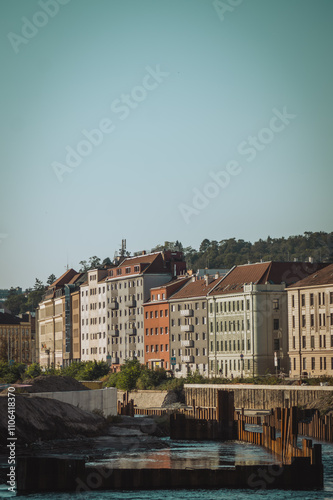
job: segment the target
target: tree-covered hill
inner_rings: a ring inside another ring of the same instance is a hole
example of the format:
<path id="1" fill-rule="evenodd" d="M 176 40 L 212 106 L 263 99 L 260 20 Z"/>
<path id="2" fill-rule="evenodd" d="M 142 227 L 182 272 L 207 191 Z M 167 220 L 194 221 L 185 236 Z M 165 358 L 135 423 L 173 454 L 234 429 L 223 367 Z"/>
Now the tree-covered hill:
<path id="1" fill-rule="evenodd" d="M 276 238 L 271 238 L 269 235 L 266 240 L 260 239 L 253 243 L 241 239 L 237 240 L 235 238 L 223 239 L 219 241 L 204 239 L 197 250 L 191 247 L 183 247 L 182 243 L 178 241 L 174 242 L 165 241 L 164 245 L 158 245 L 151 250 L 154 251 L 168 249 L 172 249 L 184 251 L 188 269 L 211 268 L 230 268 L 235 265 L 245 264 L 249 262 L 268 261 L 272 260 L 277 261 L 307 261 L 310 257 L 314 261 L 333 262 L 333 232 L 329 233 L 323 232 L 305 232 L 304 235 Z"/>

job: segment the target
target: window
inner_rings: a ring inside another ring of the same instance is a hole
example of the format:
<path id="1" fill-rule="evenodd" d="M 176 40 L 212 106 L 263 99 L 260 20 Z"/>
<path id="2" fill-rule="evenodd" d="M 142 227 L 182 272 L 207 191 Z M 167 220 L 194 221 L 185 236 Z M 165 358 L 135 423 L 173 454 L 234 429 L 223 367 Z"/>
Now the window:
<path id="1" fill-rule="evenodd" d="M 273 302 L 273 310 L 279 310 L 279 299 L 274 299 Z"/>
<path id="2" fill-rule="evenodd" d="M 312 334 L 311 339 L 311 348 L 314 348 L 315 346 L 315 338 Z"/>
<path id="3" fill-rule="evenodd" d="M 295 316 L 292 316 L 292 328 L 295 328 Z"/>
<path id="4" fill-rule="evenodd" d="M 306 370 L 306 358 L 303 358 L 302 360 L 302 364 L 303 370 Z"/>
<path id="5" fill-rule="evenodd" d="M 333 304 L 333 292 L 330 292 L 330 304 Z"/>
<path id="6" fill-rule="evenodd" d="M 280 347 L 280 339 L 276 339 L 275 337 L 274 342 L 274 348 L 273 346 L 274 351 L 279 351 Z"/>
<path id="7" fill-rule="evenodd" d="M 294 336 L 292 337 L 292 341 L 293 349 L 297 348 L 296 347 L 296 337 Z"/>
<path id="8" fill-rule="evenodd" d="M 273 321 L 273 328 L 274 330 L 278 330 L 279 328 L 279 319 L 276 319 L 276 317 Z"/>
<path id="9" fill-rule="evenodd" d="M 302 336 L 302 347 L 303 349 L 306 348 L 306 336 Z"/>
<path id="10" fill-rule="evenodd" d="M 304 328 L 306 325 L 306 316 L 304 315 L 302 315 L 302 327 Z"/>
<path id="11" fill-rule="evenodd" d="M 311 370 L 315 370 L 315 359 L 313 356 L 311 359 Z"/>
<path id="12" fill-rule="evenodd" d="M 312 293 L 310 293 L 310 306 L 313 306 L 314 304 L 314 294 Z"/>
<path id="13" fill-rule="evenodd" d="M 305 305 L 305 294 L 302 294 L 301 297 L 301 306 L 304 307 Z"/>

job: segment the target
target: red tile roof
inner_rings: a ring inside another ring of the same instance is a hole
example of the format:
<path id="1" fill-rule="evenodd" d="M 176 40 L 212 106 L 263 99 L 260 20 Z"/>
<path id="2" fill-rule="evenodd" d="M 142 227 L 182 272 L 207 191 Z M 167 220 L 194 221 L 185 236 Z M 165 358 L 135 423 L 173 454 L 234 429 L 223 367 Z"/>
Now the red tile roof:
<path id="1" fill-rule="evenodd" d="M 49 288 L 57 287 L 61 287 L 69 283 L 73 279 L 75 275 L 78 275 L 77 271 L 76 271 L 73 269 L 69 269 L 61 276 L 51 284 Z"/>
<path id="2" fill-rule="evenodd" d="M 205 278 L 197 279 L 194 281 L 190 281 L 183 287 L 177 292 L 170 297 L 170 300 L 174 300 L 191 298 L 198 297 L 205 297 L 208 293 L 222 278 L 215 279 L 209 276 L 209 282 L 207 286 Z"/>
<path id="3" fill-rule="evenodd" d="M 307 287 L 322 285 L 333 285 L 333 264 L 331 264 L 315 272 L 309 276 L 293 284 L 290 288 Z"/>
<path id="4" fill-rule="evenodd" d="M 310 274 L 319 267 L 322 268 L 325 264 L 320 263 L 284 262 L 275 262 L 271 261 L 267 262 L 250 264 L 235 266 L 220 282 L 209 295 L 216 295 L 240 292 L 243 291 L 243 286 L 250 283 L 257 284 L 263 284 L 267 283 L 274 284 L 278 284 L 285 283 L 287 287 L 298 281 L 299 278 Z"/>

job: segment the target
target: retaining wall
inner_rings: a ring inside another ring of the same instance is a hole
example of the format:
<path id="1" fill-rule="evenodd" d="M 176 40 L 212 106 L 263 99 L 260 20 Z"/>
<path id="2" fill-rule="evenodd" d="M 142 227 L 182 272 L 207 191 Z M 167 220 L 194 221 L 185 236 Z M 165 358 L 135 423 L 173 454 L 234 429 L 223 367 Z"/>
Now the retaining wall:
<path id="1" fill-rule="evenodd" d="M 235 405 L 236 408 L 253 409 L 259 410 L 263 409 L 268 410 L 279 407 L 286 408 L 294 406 L 302 406 L 329 393 L 333 395 L 333 387 L 307 386 L 288 386 L 284 385 L 274 386 L 270 386 L 243 384 L 238 385 L 234 384 L 185 384 L 184 388 L 185 394 L 186 404 L 191 406 L 194 399 L 195 406 L 204 407 L 217 407 L 217 390 L 222 390 L 234 391 Z"/>
<path id="2" fill-rule="evenodd" d="M 96 409 L 102 410 L 105 417 L 111 415 L 117 415 L 117 388 L 106 388 L 101 390 L 75 391 L 30 393 L 30 398 L 35 396 L 58 400 L 91 412 Z"/>
<path id="3" fill-rule="evenodd" d="M 128 396 L 128 400 L 134 399 L 134 405 L 139 408 L 157 408 L 161 407 L 166 406 L 177 401 L 177 397 L 175 393 L 171 391 L 145 390 L 139 390 L 137 391 L 129 392 Z M 118 391 L 118 401 L 123 401 L 124 391 Z"/>

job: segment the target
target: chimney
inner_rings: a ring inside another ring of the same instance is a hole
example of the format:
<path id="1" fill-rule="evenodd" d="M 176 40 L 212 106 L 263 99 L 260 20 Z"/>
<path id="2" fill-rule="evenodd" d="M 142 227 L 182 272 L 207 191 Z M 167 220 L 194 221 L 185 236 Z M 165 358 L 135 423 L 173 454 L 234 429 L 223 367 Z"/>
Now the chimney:
<path id="1" fill-rule="evenodd" d="M 217 279 L 221 276 L 220 275 L 219 272 L 216 272 L 214 278 Z"/>
<path id="2" fill-rule="evenodd" d="M 142 255 L 146 255 L 146 251 L 144 249 L 142 252 Z"/>
<path id="3" fill-rule="evenodd" d="M 195 282 L 197 277 L 195 276 L 197 275 L 192 275 L 191 280 L 193 282 Z"/>
<path id="4" fill-rule="evenodd" d="M 309 263 L 313 263 L 313 257 L 310 256 L 308 259 Z"/>
<path id="5" fill-rule="evenodd" d="M 209 282 L 209 275 L 207 274 L 204 275 L 205 285 L 208 286 Z"/>

